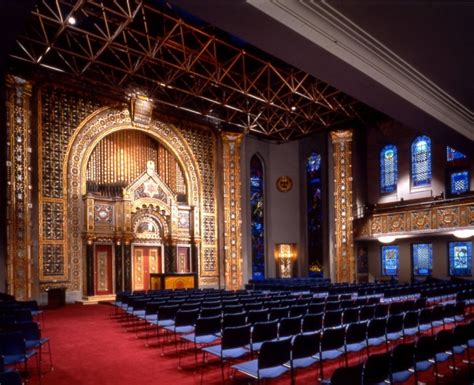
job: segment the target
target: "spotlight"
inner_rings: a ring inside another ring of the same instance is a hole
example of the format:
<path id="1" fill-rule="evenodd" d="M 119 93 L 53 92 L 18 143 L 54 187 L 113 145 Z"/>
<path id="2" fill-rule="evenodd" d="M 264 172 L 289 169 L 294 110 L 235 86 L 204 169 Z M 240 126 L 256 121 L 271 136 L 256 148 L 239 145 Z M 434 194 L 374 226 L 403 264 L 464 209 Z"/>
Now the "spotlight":
<path id="1" fill-rule="evenodd" d="M 75 25 L 76 23 L 76 19 L 72 16 L 71 15 L 68 19 L 68 23 L 71 25 Z"/>

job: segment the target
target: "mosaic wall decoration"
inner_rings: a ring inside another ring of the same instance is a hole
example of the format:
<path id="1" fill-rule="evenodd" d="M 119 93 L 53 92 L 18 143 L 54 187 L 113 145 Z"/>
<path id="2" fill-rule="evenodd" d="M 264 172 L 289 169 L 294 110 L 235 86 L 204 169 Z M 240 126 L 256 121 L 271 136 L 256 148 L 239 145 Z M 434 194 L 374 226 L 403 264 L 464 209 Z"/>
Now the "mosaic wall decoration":
<path id="1" fill-rule="evenodd" d="M 44 276 L 53 277 L 62 277 L 64 274 L 64 246 L 61 244 L 49 244 L 45 243 L 47 244 L 43 244 L 42 251 L 42 269 Z"/>
<path id="2" fill-rule="evenodd" d="M 307 203 L 308 259 L 308 276 L 312 276 L 316 277 L 322 275 L 323 261 L 322 206 L 322 186 L 321 163 L 321 155 L 313 152 L 308 158 L 306 164 L 307 190 Z"/>
<path id="3" fill-rule="evenodd" d="M 242 134 L 238 133 L 232 133 L 222 132 L 223 144 L 223 161 L 224 171 L 223 175 L 224 185 L 223 189 L 224 199 L 224 254 L 225 276 L 225 288 L 228 290 L 236 290 L 241 289 L 242 283 L 242 261 L 241 238 L 241 197 L 240 188 L 241 184 L 240 179 L 240 146 L 242 138 Z"/>
<path id="4" fill-rule="evenodd" d="M 432 258 L 432 244 L 426 243 L 420 244 L 412 244 L 412 258 L 413 276 L 430 276 L 432 271 L 432 267 L 433 263 Z"/>
<path id="5" fill-rule="evenodd" d="M 397 190 L 398 174 L 398 162 L 397 147 L 394 145 L 387 145 L 382 148 L 380 155 L 380 187 L 381 193 L 392 193 Z"/>
<path id="6" fill-rule="evenodd" d="M 114 214 L 113 205 L 105 204 L 95 204 L 94 207 L 94 222 L 97 224 L 112 224 L 113 222 L 113 218 Z"/>
<path id="7" fill-rule="evenodd" d="M 381 266 L 382 270 L 381 275 L 384 276 L 397 276 L 399 269 L 399 249 L 398 245 L 391 245 L 387 246 L 381 246 Z"/>
<path id="8" fill-rule="evenodd" d="M 432 169 L 431 140 L 428 136 L 419 136 L 412 142 L 411 149 L 411 179 L 413 187 L 419 187 L 431 185 Z"/>
<path id="9" fill-rule="evenodd" d="M 250 161 L 250 199 L 251 221 L 251 236 L 252 258 L 252 279 L 257 281 L 265 278 L 265 238 L 264 215 L 264 175 L 263 164 L 258 155 L 253 155 Z"/>
<path id="10" fill-rule="evenodd" d="M 449 254 L 449 276 L 471 276 L 472 266 L 472 243 L 470 240 L 465 242 L 449 242 L 448 246 Z"/>
<path id="11" fill-rule="evenodd" d="M 17 300 L 25 300 L 31 297 L 31 282 L 32 278 L 31 269 L 32 264 L 31 247 L 32 220 L 31 213 L 32 208 L 31 185 L 32 172 L 31 165 L 31 137 L 30 116 L 31 84 L 21 78 L 8 75 L 6 79 L 6 137 L 7 207 L 7 254 L 6 259 L 7 275 L 7 292 L 15 296 Z"/>
<path id="12" fill-rule="evenodd" d="M 353 132 L 352 130 L 331 131 L 331 137 L 333 148 L 334 178 L 335 226 L 334 242 L 335 246 L 334 260 L 335 264 L 335 282 L 355 282 L 356 265 L 353 247 L 353 228 L 352 205 L 353 198 L 352 183 L 352 152 L 351 152 Z"/>

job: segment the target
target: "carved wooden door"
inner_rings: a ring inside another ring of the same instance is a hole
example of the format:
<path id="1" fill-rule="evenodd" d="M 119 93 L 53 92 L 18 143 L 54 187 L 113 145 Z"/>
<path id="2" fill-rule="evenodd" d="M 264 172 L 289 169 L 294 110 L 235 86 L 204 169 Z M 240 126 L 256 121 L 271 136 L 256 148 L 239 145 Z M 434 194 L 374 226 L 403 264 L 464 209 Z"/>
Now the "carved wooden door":
<path id="1" fill-rule="evenodd" d="M 133 269 L 133 290 L 150 290 L 150 273 L 162 273 L 161 265 L 161 247 L 139 246 L 134 246 Z"/>
<path id="2" fill-rule="evenodd" d="M 95 248 L 94 266 L 95 290 L 95 295 L 106 295 L 113 294 L 112 267 L 112 245 L 96 245 Z"/>

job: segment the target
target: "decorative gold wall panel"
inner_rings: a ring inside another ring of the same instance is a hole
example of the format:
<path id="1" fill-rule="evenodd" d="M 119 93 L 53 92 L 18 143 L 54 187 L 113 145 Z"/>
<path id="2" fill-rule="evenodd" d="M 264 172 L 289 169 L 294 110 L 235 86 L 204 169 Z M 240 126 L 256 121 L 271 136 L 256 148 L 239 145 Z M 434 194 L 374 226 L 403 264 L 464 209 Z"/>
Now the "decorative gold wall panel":
<path id="1" fill-rule="evenodd" d="M 335 276 L 337 282 L 351 282 L 355 281 L 356 264 L 354 255 L 353 244 L 353 229 L 352 206 L 353 197 L 352 190 L 352 155 L 351 151 L 353 131 L 351 130 L 331 131 L 331 138 L 333 146 L 334 178 L 334 197 L 335 219 L 335 232 L 334 236 L 335 246 Z"/>
<path id="2" fill-rule="evenodd" d="M 199 279 L 201 284 L 218 285 L 219 267 L 218 259 L 217 226 L 216 183 L 216 138 L 213 132 L 209 128 L 192 126 L 188 124 L 178 124 L 178 127 L 191 148 L 196 158 L 202 180 L 201 216 L 201 239 L 195 239 L 196 246 L 200 242 L 201 258 L 199 269 Z"/>
<path id="3" fill-rule="evenodd" d="M 32 208 L 31 189 L 31 133 L 30 120 L 31 84 L 23 79 L 8 75 L 6 81 L 7 155 L 7 248 L 7 291 L 19 300 L 24 300 L 31 297 L 31 213 Z"/>
<path id="4" fill-rule="evenodd" d="M 67 221 L 66 206 L 67 208 L 66 189 L 63 178 L 63 164 L 69 143 L 74 131 L 85 118 L 103 104 L 91 95 L 85 96 L 79 93 L 68 91 L 53 85 L 45 85 L 38 91 L 38 144 L 39 222 L 39 280 L 43 289 L 58 284 L 69 288 L 70 276 L 68 268 L 71 261 L 67 260 L 66 225 Z M 80 277 L 80 273 L 76 272 L 76 282 Z"/>
<path id="5" fill-rule="evenodd" d="M 387 209 L 387 212 L 378 212 L 361 219 L 357 221 L 356 232 L 357 239 L 368 239 L 386 234 L 401 235 L 406 235 L 420 233 L 426 233 L 460 229 L 464 227 L 470 227 L 474 226 L 474 198 L 460 202 L 452 202 L 435 201 L 405 208 L 400 207 L 395 214 L 393 209 Z M 398 225 L 394 226 L 393 218 L 397 218 Z"/>
<path id="6" fill-rule="evenodd" d="M 241 288 L 242 282 L 242 261 L 241 238 L 241 201 L 240 160 L 240 146 L 243 134 L 235 133 L 222 132 L 223 146 L 223 175 L 224 185 L 223 189 L 224 201 L 224 253 L 225 275 L 225 288 L 229 290 L 237 290 Z"/>

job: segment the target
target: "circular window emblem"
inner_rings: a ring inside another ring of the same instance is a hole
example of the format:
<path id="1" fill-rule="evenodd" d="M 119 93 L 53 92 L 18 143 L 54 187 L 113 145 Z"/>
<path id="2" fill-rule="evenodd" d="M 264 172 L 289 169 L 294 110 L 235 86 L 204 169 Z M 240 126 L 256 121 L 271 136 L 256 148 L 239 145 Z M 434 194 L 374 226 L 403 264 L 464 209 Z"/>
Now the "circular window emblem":
<path id="1" fill-rule="evenodd" d="M 287 192 L 291 190 L 292 188 L 292 179 L 288 176 L 282 176 L 277 179 L 276 184 L 278 191 L 283 192 Z"/>

